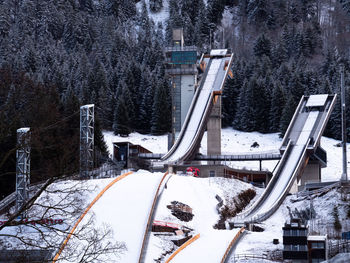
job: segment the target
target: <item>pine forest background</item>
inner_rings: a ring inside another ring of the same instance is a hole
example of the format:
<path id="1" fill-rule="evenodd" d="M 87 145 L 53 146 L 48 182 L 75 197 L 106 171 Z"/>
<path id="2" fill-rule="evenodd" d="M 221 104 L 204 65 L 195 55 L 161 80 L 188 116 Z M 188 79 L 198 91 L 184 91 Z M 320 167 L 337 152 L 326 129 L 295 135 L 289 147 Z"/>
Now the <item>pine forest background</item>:
<path id="1" fill-rule="evenodd" d="M 245 131 L 276 132 L 283 134 L 302 95 L 322 93 L 339 93 L 340 83 L 340 63 L 345 64 L 345 84 L 350 85 L 350 0 L 148 0 L 144 2 L 128 0 L 46 0 L 0 0 L 0 199 L 14 190 L 16 138 L 16 128 L 31 127 L 32 133 L 32 182 L 41 181 L 48 177 L 78 172 L 79 144 L 79 106 L 88 103 L 96 104 L 96 130 L 95 137 L 98 165 L 106 156 L 106 149 L 101 130 L 113 130 L 116 134 L 127 135 L 133 131 L 158 135 L 170 132 L 171 100 L 170 82 L 165 74 L 163 48 L 170 45 L 172 28 L 184 27 L 185 45 L 196 45 L 201 53 L 213 48 L 230 48 L 235 55 L 232 69 L 234 77 L 228 80 L 224 89 L 222 114 L 223 126 Z M 332 115 L 325 135 L 338 139 L 341 137 L 339 100 Z M 152 15 L 164 11 L 165 5 L 169 10 L 169 18 L 156 24 L 151 20 Z M 350 94 L 347 90 L 347 99 L 350 106 Z M 347 115 L 350 128 L 350 110 Z"/>

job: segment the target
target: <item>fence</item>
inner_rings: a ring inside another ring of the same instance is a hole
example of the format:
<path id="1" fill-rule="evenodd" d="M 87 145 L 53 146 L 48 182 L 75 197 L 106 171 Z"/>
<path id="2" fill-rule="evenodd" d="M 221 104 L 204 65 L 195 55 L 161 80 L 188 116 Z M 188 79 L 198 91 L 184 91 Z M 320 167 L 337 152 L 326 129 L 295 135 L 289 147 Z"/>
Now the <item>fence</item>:
<path id="1" fill-rule="evenodd" d="M 320 188 L 312 191 L 302 191 L 297 193 L 297 197 L 304 197 L 315 194 L 319 194 L 327 192 L 334 188 L 338 187 L 340 186 L 340 182 L 336 182 L 336 183 Z"/>
<path id="2" fill-rule="evenodd" d="M 330 258 L 338 254 L 339 253 L 350 253 L 350 240 L 338 240 L 336 243 L 332 242 L 329 243 L 329 256 Z"/>
<path id="3" fill-rule="evenodd" d="M 245 260 L 257 259 L 261 260 L 257 262 L 264 262 L 265 260 L 269 262 L 272 261 L 279 262 L 283 262 L 282 250 L 278 250 L 273 253 L 257 255 L 258 254 L 236 254 L 232 257 L 234 262 L 242 260 Z"/>

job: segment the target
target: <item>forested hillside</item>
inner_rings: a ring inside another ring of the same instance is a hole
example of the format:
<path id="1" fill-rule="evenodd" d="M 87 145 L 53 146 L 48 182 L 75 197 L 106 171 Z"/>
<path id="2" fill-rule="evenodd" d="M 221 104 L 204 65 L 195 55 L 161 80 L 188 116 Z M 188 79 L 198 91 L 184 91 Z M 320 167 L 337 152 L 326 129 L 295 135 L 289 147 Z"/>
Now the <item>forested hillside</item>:
<path id="1" fill-rule="evenodd" d="M 234 77 L 227 85 L 224 94 L 223 122 L 227 126 L 232 126 L 245 131 L 278 132 L 282 133 L 286 130 L 295 108 L 302 95 L 321 93 L 339 93 L 340 85 L 340 63 L 344 64 L 346 72 L 346 85 L 350 84 L 349 68 L 350 48 L 350 6 L 349 1 L 296 0 L 286 1 L 270 0 L 259 1 L 236 1 L 231 10 L 233 19 L 232 24 L 225 28 L 225 32 L 229 32 L 226 40 L 225 45 L 231 47 L 237 55 L 233 67 Z M 340 107 L 338 102 L 329 123 L 326 135 L 339 139 L 341 135 L 340 122 Z M 347 91 L 347 100 L 350 100 L 350 95 Z"/>
<path id="2" fill-rule="evenodd" d="M 155 134 L 164 134 L 170 130 L 171 103 L 170 84 L 164 69 L 162 49 L 170 43 L 172 27 L 184 27 L 185 45 L 196 45 L 202 53 L 212 48 L 230 48 L 235 54 L 233 66 L 234 78 L 228 81 L 223 94 L 223 125 L 246 131 L 284 132 L 302 94 L 339 92 L 340 74 L 339 62 L 343 62 L 349 73 L 350 41 L 350 2 L 346 0 L 181 0 L 150 0 L 144 1 L 114 0 L 46 0 L 0 0 L 0 179 L 3 189 L 5 180 L 12 188 L 15 169 L 15 130 L 28 125 L 35 133 L 37 146 L 33 145 L 33 180 L 39 180 L 53 174 L 71 173 L 77 170 L 77 148 L 71 146 L 79 135 L 78 111 L 81 104 L 92 103 L 96 104 L 97 134 L 97 147 L 102 155 L 106 151 L 100 136 L 100 129 L 114 130 L 116 134 L 128 135 L 132 131 Z M 332 117 L 327 134 L 336 138 L 340 136 L 339 104 Z M 155 24 L 150 17 L 161 12 L 168 14 L 160 23 Z M 346 83 L 350 84 L 350 75 L 346 73 Z M 8 192 L 14 190 L 5 186 Z"/>

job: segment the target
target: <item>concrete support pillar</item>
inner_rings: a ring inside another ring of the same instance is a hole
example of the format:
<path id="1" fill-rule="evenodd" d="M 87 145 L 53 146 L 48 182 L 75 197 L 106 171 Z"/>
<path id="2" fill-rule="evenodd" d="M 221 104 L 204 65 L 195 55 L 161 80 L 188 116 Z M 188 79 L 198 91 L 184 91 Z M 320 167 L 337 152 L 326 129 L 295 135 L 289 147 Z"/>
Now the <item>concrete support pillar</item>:
<path id="1" fill-rule="evenodd" d="M 216 101 L 216 102 L 213 107 L 212 111 L 207 124 L 207 154 L 210 155 L 220 155 L 221 153 L 221 96 L 219 96 Z"/>
<path id="2" fill-rule="evenodd" d="M 319 162 L 317 161 L 312 161 L 310 160 L 304 170 L 302 176 L 301 174 L 300 184 L 301 186 L 305 186 L 306 183 L 311 182 L 320 182 L 321 180 L 321 166 Z"/>

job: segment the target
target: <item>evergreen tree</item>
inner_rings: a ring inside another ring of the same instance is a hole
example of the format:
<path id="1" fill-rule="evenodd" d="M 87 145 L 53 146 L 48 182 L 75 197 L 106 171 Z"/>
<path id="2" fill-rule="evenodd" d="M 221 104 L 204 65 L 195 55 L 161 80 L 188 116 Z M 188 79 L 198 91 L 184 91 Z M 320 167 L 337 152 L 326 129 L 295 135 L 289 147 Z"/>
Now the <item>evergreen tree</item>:
<path id="1" fill-rule="evenodd" d="M 151 0 L 149 1 L 150 9 L 151 11 L 155 13 L 158 12 L 162 9 L 163 5 L 163 0 Z"/>
<path id="2" fill-rule="evenodd" d="M 231 126 L 235 118 L 236 112 L 239 108 L 239 102 L 238 98 L 240 93 L 240 90 L 243 84 L 244 80 L 244 73 L 243 66 L 240 60 L 233 63 L 232 71 L 234 77 L 231 79 L 227 79 L 227 80 L 223 89 L 222 100 L 222 123 L 223 127 Z"/>
<path id="3" fill-rule="evenodd" d="M 254 52 L 255 56 L 260 57 L 261 57 L 264 55 L 268 57 L 270 56 L 271 52 L 271 43 L 269 39 L 264 36 L 266 35 L 262 34 L 256 41 L 255 45 L 254 46 Z"/>
<path id="4" fill-rule="evenodd" d="M 340 232 L 342 230 L 342 226 L 340 221 L 339 218 L 338 207 L 336 206 L 334 206 L 332 214 L 334 218 L 334 229 L 338 232 Z"/>
<path id="5" fill-rule="evenodd" d="M 142 102 L 140 106 L 139 124 L 140 132 L 145 133 L 149 133 L 151 129 L 151 124 L 152 112 L 154 100 L 154 84 L 152 79 L 150 79 L 150 72 L 146 71 L 145 70 L 142 74 L 142 79 L 140 84 L 140 88 L 144 91 L 143 94 Z"/>
<path id="6" fill-rule="evenodd" d="M 343 9 L 350 15 L 350 0 L 338 0 L 342 5 Z"/>
<path id="7" fill-rule="evenodd" d="M 293 96 L 292 97 L 291 93 L 288 93 L 286 97 L 287 98 L 286 102 L 282 111 L 282 114 L 280 120 L 280 136 L 283 137 L 289 125 L 294 113 L 297 106 L 297 102 Z"/>
<path id="8" fill-rule="evenodd" d="M 119 87 L 120 91 L 118 93 L 114 114 L 113 130 L 116 135 L 124 136 L 128 136 L 131 132 L 130 119 L 130 115 L 134 114 L 133 105 L 130 99 L 130 93 L 128 89 L 128 88 L 124 82 L 121 82 Z"/>
<path id="9" fill-rule="evenodd" d="M 269 15 L 269 9 L 268 0 L 250 0 L 247 7 L 249 21 L 257 25 L 260 23 L 266 23 L 264 22 L 268 21 Z"/>
<path id="10" fill-rule="evenodd" d="M 153 111 L 152 115 L 151 126 L 151 133 L 157 135 L 163 134 L 169 132 L 171 128 L 171 118 L 168 117 L 171 116 L 171 102 L 170 89 L 167 81 L 164 79 L 160 80 L 156 88 L 152 110 Z"/>
<path id="11" fill-rule="evenodd" d="M 225 0 L 209 0 L 207 1 L 208 15 L 208 19 L 211 24 L 211 26 L 215 28 L 215 26 L 221 22 L 223 13 L 225 6 Z"/>
<path id="12" fill-rule="evenodd" d="M 269 120 L 270 126 L 269 131 L 272 132 L 278 132 L 280 127 L 280 124 L 282 113 L 283 108 L 285 104 L 285 100 L 281 84 L 275 82 L 273 86 L 273 88 L 271 96 L 271 106 L 269 114 Z"/>

